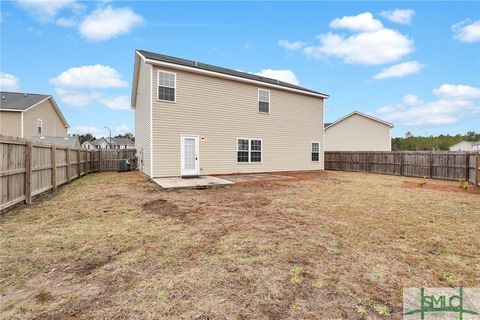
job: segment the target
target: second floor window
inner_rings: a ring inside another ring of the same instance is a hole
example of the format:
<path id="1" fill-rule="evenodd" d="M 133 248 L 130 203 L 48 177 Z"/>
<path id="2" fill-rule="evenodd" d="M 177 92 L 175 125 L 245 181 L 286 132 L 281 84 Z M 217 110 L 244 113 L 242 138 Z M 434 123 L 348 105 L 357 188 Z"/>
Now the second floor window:
<path id="1" fill-rule="evenodd" d="M 258 92 L 259 107 L 258 111 L 262 113 L 269 113 L 270 108 L 270 92 L 269 90 L 259 89 Z"/>
<path id="2" fill-rule="evenodd" d="M 176 74 L 174 73 L 159 71 L 158 74 L 158 100 L 169 101 L 174 102 L 175 100 L 176 92 L 175 94 L 176 86 Z"/>
<path id="3" fill-rule="evenodd" d="M 314 162 L 319 162 L 320 160 L 320 143 L 318 142 L 312 142 L 311 159 Z"/>
<path id="4" fill-rule="evenodd" d="M 41 119 L 37 119 L 37 132 L 38 134 L 42 134 L 43 125 L 43 121 Z"/>

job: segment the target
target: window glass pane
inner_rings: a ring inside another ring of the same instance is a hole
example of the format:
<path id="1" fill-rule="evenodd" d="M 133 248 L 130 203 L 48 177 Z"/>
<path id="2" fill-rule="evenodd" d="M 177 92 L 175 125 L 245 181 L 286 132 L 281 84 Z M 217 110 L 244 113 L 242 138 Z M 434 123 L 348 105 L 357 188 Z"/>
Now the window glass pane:
<path id="1" fill-rule="evenodd" d="M 312 152 L 319 152 L 319 143 L 312 143 Z"/>
<path id="2" fill-rule="evenodd" d="M 264 102 L 260 101 L 259 104 L 259 112 L 263 112 L 268 113 L 269 111 L 269 104 L 268 102 Z"/>
<path id="3" fill-rule="evenodd" d="M 251 162 L 261 162 L 261 152 L 253 151 L 251 153 Z"/>
<path id="4" fill-rule="evenodd" d="M 312 161 L 319 161 L 319 153 L 312 153 Z"/>
<path id="5" fill-rule="evenodd" d="M 263 90 L 259 90 L 259 101 L 265 102 L 269 102 L 269 91 Z"/>
<path id="6" fill-rule="evenodd" d="M 251 150 L 254 151 L 261 151 L 261 140 L 251 140 Z"/>
<path id="7" fill-rule="evenodd" d="M 237 161 L 240 162 L 248 162 L 248 151 L 238 151 L 237 154 Z"/>
<path id="8" fill-rule="evenodd" d="M 247 139 L 239 139 L 238 142 L 238 150 L 241 151 L 248 151 L 249 149 L 249 140 Z"/>

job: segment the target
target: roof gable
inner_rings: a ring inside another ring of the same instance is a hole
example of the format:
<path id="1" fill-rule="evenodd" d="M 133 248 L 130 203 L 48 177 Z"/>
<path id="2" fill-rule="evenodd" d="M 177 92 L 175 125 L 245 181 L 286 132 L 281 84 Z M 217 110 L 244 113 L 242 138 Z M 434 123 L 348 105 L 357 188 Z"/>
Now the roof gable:
<path id="1" fill-rule="evenodd" d="M 343 117 L 332 123 L 327 123 L 324 125 L 324 129 L 327 129 L 334 126 L 335 125 L 348 118 L 349 118 L 354 115 L 358 115 L 363 117 L 380 123 L 388 126 L 393 127 L 394 125 L 390 123 L 374 117 L 368 115 L 357 111 L 354 111 L 349 114 Z"/>
<path id="2" fill-rule="evenodd" d="M 25 112 L 32 108 L 36 107 L 46 100 L 50 100 L 51 104 L 58 115 L 64 124 L 68 129 L 69 125 L 55 101 L 52 95 L 34 94 L 28 93 L 6 92 L 0 91 L 0 110 L 4 110 L 20 112 Z"/>

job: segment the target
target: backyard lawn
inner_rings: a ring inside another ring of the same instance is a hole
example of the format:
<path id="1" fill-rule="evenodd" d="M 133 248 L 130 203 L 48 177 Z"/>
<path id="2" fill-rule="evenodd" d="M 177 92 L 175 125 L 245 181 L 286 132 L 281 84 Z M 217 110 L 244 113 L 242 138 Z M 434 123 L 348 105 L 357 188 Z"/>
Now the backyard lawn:
<path id="1" fill-rule="evenodd" d="M 334 172 L 294 174 L 288 179 L 249 181 L 226 187 L 200 190 L 162 191 L 140 173 L 91 173 L 30 206 L 21 207 L 0 217 L 0 319 L 365 319 L 401 319 L 403 287 L 478 287 L 480 283 L 480 193 L 461 191 L 457 182 L 429 181 L 422 187 L 417 184 L 421 179 L 358 173 Z"/>

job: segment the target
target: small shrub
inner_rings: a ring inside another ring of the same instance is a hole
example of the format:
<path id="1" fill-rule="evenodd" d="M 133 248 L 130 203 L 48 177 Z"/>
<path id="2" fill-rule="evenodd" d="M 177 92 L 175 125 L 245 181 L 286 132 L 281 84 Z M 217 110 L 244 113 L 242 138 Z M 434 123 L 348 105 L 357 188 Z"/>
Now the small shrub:
<path id="1" fill-rule="evenodd" d="M 467 190 L 469 185 L 469 182 L 465 180 L 459 180 L 459 188 L 465 190 Z"/>
<path id="2" fill-rule="evenodd" d="M 293 311 L 298 311 L 300 308 L 300 304 L 297 302 L 296 302 L 292 304 L 291 307 Z"/>
<path id="3" fill-rule="evenodd" d="M 422 179 L 416 183 L 420 186 L 425 186 L 423 185 L 427 184 L 427 179 L 424 175 L 424 177 L 422 177 Z"/>
<path id="4" fill-rule="evenodd" d="M 390 310 L 387 306 L 380 304 L 375 304 L 373 307 L 376 312 L 380 315 L 382 315 L 389 316 L 391 314 Z"/>
<path id="5" fill-rule="evenodd" d="M 293 268 L 293 272 L 294 274 L 292 278 L 290 279 L 291 283 L 295 284 L 299 284 L 302 282 L 303 278 L 303 276 L 306 272 L 300 267 L 297 266 Z"/>
<path id="6" fill-rule="evenodd" d="M 453 286 L 457 286 L 459 282 L 452 274 L 448 272 L 444 272 L 442 275 L 442 277 L 449 285 Z"/>
<path id="7" fill-rule="evenodd" d="M 368 312 L 367 308 L 361 305 L 357 305 L 359 306 L 356 306 L 356 310 L 359 314 L 364 315 L 368 313 Z"/>
<path id="8" fill-rule="evenodd" d="M 36 298 L 37 302 L 42 303 L 42 304 L 47 302 L 53 300 L 53 296 L 50 292 L 46 291 L 43 290 L 35 296 L 35 300 Z"/>

